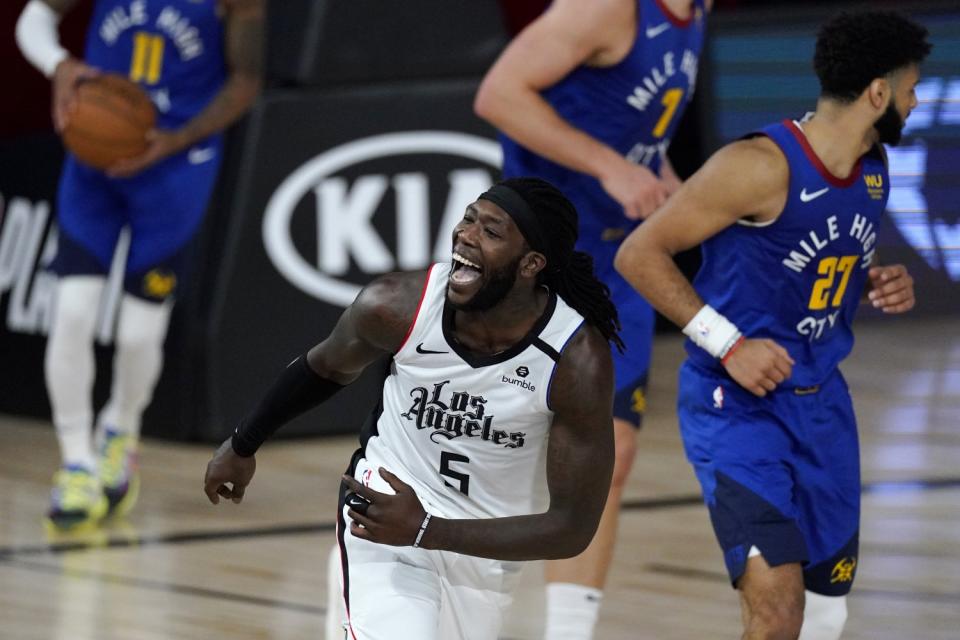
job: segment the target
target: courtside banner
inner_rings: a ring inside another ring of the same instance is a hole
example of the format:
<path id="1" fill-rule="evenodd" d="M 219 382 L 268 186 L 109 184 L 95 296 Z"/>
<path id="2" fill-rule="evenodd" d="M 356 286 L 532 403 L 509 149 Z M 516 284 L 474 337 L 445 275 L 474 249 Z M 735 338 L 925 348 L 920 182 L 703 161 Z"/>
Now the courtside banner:
<path id="1" fill-rule="evenodd" d="M 49 415 L 43 375 L 43 353 L 51 319 L 55 277 L 44 270 L 56 252 L 56 230 L 53 224 L 56 186 L 63 154 L 58 138 L 53 133 L 38 133 L 6 139 L 0 142 L 0 273 L 0 411 L 17 415 L 40 416 Z"/>
<path id="2" fill-rule="evenodd" d="M 264 98 L 250 119 L 228 215 L 213 233 L 222 234 L 223 249 L 209 294 L 213 296 L 207 318 L 205 355 L 205 418 L 198 420 L 199 438 L 219 438 L 249 410 L 269 383 L 295 357 L 323 339 L 365 283 L 386 272 L 425 269 L 430 263 L 449 259 L 452 230 L 467 205 L 499 177 L 500 150 L 491 130 L 471 113 L 476 81 L 443 81 L 330 91 L 274 93 Z M 283 430 L 285 434 L 350 432 L 358 429 L 378 400 L 383 367 L 374 367 L 331 401 Z"/>

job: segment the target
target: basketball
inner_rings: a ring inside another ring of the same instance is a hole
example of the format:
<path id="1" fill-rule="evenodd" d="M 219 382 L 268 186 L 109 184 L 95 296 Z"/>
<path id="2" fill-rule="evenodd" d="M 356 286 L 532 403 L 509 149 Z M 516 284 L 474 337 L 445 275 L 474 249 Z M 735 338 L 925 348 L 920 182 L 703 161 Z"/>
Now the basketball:
<path id="1" fill-rule="evenodd" d="M 71 113 L 62 134 L 64 144 L 82 163 L 98 169 L 106 169 L 120 159 L 134 157 L 144 152 L 148 145 L 145 135 L 155 125 L 156 111 L 148 95 L 139 85 L 120 75 L 106 74 L 82 82 L 77 88 L 76 107 Z"/>

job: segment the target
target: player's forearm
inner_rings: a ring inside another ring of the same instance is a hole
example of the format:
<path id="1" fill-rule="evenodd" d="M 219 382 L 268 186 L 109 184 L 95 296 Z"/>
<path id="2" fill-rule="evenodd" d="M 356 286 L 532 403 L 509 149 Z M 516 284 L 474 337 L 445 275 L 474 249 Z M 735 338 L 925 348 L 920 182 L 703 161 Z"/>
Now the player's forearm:
<path id="1" fill-rule="evenodd" d="M 489 519 L 464 519 L 458 520 L 433 517 L 425 533 L 421 546 L 430 549 L 451 551 L 467 555 L 509 561 L 521 561 L 568 558 L 579 554 L 587 547 L 596 530 L 600 514 L 599 509 L 596 514 L 584 514 L 549 512 L 540 514 Z"/>
<path id="2" fill-rule="evenodd" d="M 243 457 L 252 456 L 265 441 L 287 422 L 324 402 L 350 382 L 341 383 L 322 376 L 312 369 L 305 355 L 293 361 L 280 375 L 253 410 L 242 420 L 233 433 L 232 442 L 234 452 Z"/>
<path id="3" fill-rule="evenodd" d="M 601 179 L 610 165 L 622 161 L 622 157 L 616 151 L 568 123 L 537 93 L 529 89 L 517 89 L 509 91 L 482 88 L 475 103 L 475 110 L 478 115 L 491 123 L 508 136 L 530 150 L 552 161 L 569 168 Z"/>
<path id="4" fill-rule="evenodd" d="M 614 264 L 617 271 L 658 311 L 681 328 L 686 326 L 705 304 L 687 278 L 677 266 L 670 251 L 644 240 L 641 226 L 626 239 L 617 252 Z"/>
<path id="5" fill-rule="evenodd" d="M 259 78 L 243 75 L 231 75 L 221 90 L 203 110 L 177 131 L 182 140 L 182 146 L 187 147 L 211 135 L 221 132 L 240 118 L 249 108 L 259 93 L 261 84 Z"/>

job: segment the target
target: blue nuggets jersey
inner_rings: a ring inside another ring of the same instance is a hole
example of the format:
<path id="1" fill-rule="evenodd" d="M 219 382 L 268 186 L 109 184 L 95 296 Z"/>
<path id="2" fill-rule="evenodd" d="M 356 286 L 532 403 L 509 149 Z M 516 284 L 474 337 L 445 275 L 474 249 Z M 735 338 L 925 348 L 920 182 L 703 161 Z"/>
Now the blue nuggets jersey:
<path id="1" fill-rule="evenodd" d="M 879 221 L 889 194 L 889 180 L 884 153 L 878 145 L 862 157 L 847 179 L 839 179 L 829 173 L 811 149 L 799 122 L 787 121 L 767 127 L 760 132 L 778 145 L 788 161 L 790 176 L 786 204 L 780 216 L 770 224 L 759 225 L 741 221 L 703 243 L 703 264 L 693 284 L 703 299 L 732 321 L 749 338 L 771 338 L 784 347 L 795 361 L 792 376 L 783 386 L 802 387 L 823 384 L 850 351 L 853 343 L 851 325 L 861 297 L 875 249 Z M 723 374 L 720 363 L 688 340 L 687 351 L 694 364 Z"/>
<path id="2" fill-rule="evenodd" d="M 688 20 L 680 21 L 657 0 L 637 0 L 637 26 L 635 40 L 624 60 L 611 67 L 580 66 L 559 82 L 543 92 L 543 97 L 566 121 L 614 149 L 633 162 L 643 164 L 656 173 L 685 107 L 693 95 L 696 80 L 698 60 L 703 46 L 705 23 L 704 0 L 695 0 L 693 16 Z M 603 217 L 603 227 L 622 227 L 628 223 L 620 206 L 609 197 L 595 178 L 560 166 L 524 148 L 508 137 L 501 136 L 504 153 L 504 177 L 531 175 L 547 179 L 573 200 L 582 218 Z"/>
<path id="3" fill-rule="evenodd" d="M 87 36 L 85 58 L 88 63 L 100 69 L 125 75 L 142 86 L 151 96 L 158 109 L 158 127 L 165 129 L 178 127 L 202 110 L 220 89 L 226 77 L 221 22 L 217 14 L 217 0 L 97 0 Z"/>

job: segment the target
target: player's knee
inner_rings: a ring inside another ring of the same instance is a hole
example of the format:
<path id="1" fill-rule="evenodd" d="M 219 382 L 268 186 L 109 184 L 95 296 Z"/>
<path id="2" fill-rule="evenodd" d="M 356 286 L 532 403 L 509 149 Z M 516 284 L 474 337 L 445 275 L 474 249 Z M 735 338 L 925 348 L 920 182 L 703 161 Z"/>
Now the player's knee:
<path id="1" fill-rule="evenodd" d="M 74 334 L 85 336 L 89 334 L 92 338 L 95 328 L 100 297 L 103 287 L 102 282 L 98 279 L 90 277 L 69 277 L 63 279 L 58 283 L 56 309 L 54 321 L 54 329 L 67 330 Z"/>
<path id="2" fill-rule="evenodd" d="M 807 591 L 802 630 L 800 634 L 800 640 L 838 640 L 841 636 L 847 617 L 846 596 L 827 596 Z"/>
<path id="3" fill-rule="evenodd" d="M 802 600 L 786 599 L 770 599 L 759 603 L 754 603 L 748 614 L 747 627 L 747 637 L 771 640 L 796 640 L 800 633 L 803 621 L 803 615 L 804 609 Z"/>
<path id="4" fill-rule="evenodd" d="M 802 627 L 802 612 L 785 608 L 775 608 L 756 612 L 748 623 L 746 637 L 768 640 L 797 640 Z"/>
<path id="5" fill-rule="evenodd" d="M 117 347 L 134 350 L 149 349 L 157 349 L 161 347 L 165 337 L 170 313 L 169 305 L 147 302 L 127 295 L 122 302 L 116 337 Z"/>

